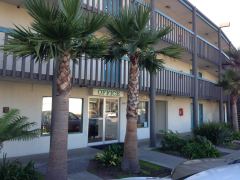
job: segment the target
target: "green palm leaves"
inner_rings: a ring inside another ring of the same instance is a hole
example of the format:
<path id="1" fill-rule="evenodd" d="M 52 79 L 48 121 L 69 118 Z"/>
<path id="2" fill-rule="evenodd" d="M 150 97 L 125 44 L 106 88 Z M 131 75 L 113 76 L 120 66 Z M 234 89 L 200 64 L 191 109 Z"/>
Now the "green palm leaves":
<path id="1" fill-rule="evenodd" d="M 225 91 L 232 95 L 239 95 L 240 93 L 240 77 L 239 72 L 236 72 L 238 71 L 232 69 L 228 69 L 228 71 L 227 69 L 223 75 L 222 74 L 222 79 L 219 83 L 219 86 L 222 86 Z"/>
<path id="2" fill-rule="evenodd" d="M 157 45 L 164 36 L 165 36 L 171 31 L 171 27 L 166 27 L 159 30 L 151 30 L 149 26 L 150 16 L 150 9 L 145 7 L 137 7 L 132 9 L 125 9 L 116 16 L 112 18 L 107 26 L 107 28 L 111 35 L 112 39 L 112 47 L 111 52 L 112 58 L 118 59 L 123 56 L 126 55 L 130 56 L 138 52 L 139 56 L 139 67 L 145 67 L 149 72 L 154 72 L 160 68 L 162 68 L 162 60 L 157 58 L 157 54 L 161 53 L 168 56 L 178 58 L 180 57 L 181 49 L 180 47 L 175 45 L 160 49 L 155 50 Z"/>
<path id="3" fill-rule="evenodd" d="M 38 129 L 31 129 L 37 124 L 32 122 L 28 122 L 26 117 L 22 116 L 19 115 L 19 111 L 15 109 L 14 109 L 12 110 L 1 117 L 0 118 L 0 143 L 10 140 L 30 140 L 39 136 L 40 134 L 40 130 Z"/>
<path id="4" fill-rule="evenodd" d="M 92 34 L 104 26 L 107 19 L 107 15 L 102 15 L 100 16 L 96 14 L 84 11 L 81 7 L 81 0 L 60 0 L 55 4 L 45 0 L 26 0 L 25 5 L 28 12 L 33 19 L 31 26 L 32 27 L 26 28 L 19 26 L 15 26 L 15 29 L 9 33 L 10 39 L 4 47 L 3 51 L 13 53 L 19 56 L 31 56 L 38 60 L 48 60 L 58 56 L 64 52 L 71 54 L 71 58 L 77 58 L 74 56 L 86 51 L 90 56 L 94 56 L 95 52 L 99 57 L 99 54 L 106 54 L 106 39 L 98 39 Z M 94 51 L 89 50 L 94 47 Z"/>

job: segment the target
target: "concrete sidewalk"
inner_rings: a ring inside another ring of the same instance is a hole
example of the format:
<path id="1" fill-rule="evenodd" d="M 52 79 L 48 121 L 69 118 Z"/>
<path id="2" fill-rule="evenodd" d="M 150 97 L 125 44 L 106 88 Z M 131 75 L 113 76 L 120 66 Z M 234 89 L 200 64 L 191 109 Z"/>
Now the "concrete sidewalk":
<path id="1" fill-rule="evenodd" d="M 139 158 L 142 160 L 154 163 L 154 164 L 158 164 L 158 165 L 172 169 L 173 169 L 179 164 L 187 160 L 187 159 L 171 155 L 166 154 L 164 153 L 152 151 L 151 148 L 148 147 L 148 144 L 141 144 L 139 147 Z"/>
<path id="2" fill-rule="evenodd" d="M 68 151 L 68 168 L 69 180 L 79 180 L 83 179 L 90 180 L 99 180 L 102 179 L 86 171 L 90 160 L 93 159 L 96 154 L 97 153 L 101 151 L 99 150 L 94 148 L 86 147 L 88 148 L 83 148 L 79 149 L 71 150 Z M 25 156 L 17 158 L 9 158 L 9 160 L 13 160 L 17 159 L 19 161 L 23 163 L 26 163 L 30 161 L 34 161 L 35 162 L 35 166 L 38 170 L 40 172 L 43 174 L 46 174 L 47 168 L 48 157 L 48 153 L 44 154 L 40 154 L 28 156 Z"/>

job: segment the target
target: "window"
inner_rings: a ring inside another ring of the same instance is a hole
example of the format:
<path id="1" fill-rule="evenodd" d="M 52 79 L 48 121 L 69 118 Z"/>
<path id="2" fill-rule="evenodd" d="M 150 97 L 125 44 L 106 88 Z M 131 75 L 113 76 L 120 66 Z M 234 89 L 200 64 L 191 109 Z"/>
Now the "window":
<path id="1" fill-rule="evenodd" d="M 83 112 L 83 99 L 74 98 L 70 98 L 69 101 L 69 111 L 68 128 L 68 132 L 71 133 L 77 133 L 82 132 L 82 127 L 83 121 L 82 123 L 83 117 L 82 118 Z M 43 135 L 47 135 L 50 133 L 51 121 L 51 114 L 52 102 L 52 98 L 50 97 L 43 97 L 42 110 L 41 133 L 42 132 Z"/>
<path id="2" fill-rule="evenodd" d="M 138 107 L 137 114 L 138 112 L 138 120 L 137 124 L 138 128 L 147 128 L 148 126 L 148 102 L 144 101 L 140 101 Z"/>

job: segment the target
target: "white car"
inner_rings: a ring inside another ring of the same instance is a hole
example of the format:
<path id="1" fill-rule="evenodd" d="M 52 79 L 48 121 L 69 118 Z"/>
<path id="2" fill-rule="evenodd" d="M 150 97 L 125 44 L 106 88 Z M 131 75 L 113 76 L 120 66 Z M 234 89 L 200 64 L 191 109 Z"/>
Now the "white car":
<path id="1" fill-rule="evenodd" d="M 240 162 L 239 160 L 229 161 L 225 159 L 198 159 L 196 160 L 192 160 L 184 162 L 178 165 L 172 172 L 170 176 L 164 178 L 154 177 L 139 177 L 123 178 L 126 180 L 150 180 L 180 180 L 184 179 L 189 180 L 240 180 Z"/>
<path id="2" fill-rule="evenodd" d="M 207 170 L 196 174 L 185 179 L 188 180 L 239 180 L 240 178 L 240 164 L 238 163 L 239 164 L 234 164 L 218 167 Z"/>

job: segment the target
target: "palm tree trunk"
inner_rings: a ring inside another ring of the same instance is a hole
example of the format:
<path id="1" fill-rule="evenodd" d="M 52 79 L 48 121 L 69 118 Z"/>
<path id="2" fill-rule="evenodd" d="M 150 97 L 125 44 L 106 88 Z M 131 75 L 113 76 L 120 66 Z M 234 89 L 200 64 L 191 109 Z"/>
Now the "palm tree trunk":
<path id="1" fill-rule="evenodd" d="M 234 131 L 238 132 L 239 130 L 238 118 L 237 111 L 237 104 L 238 96 L 233 96 L 231 97 L 232 101 L 232 118 L 233 122 L 232 120 L 233 124 L 233 127 Z"/>
<path id="2" fill-rule="evenodd" d="M 130 67 L 130 75 L 128 87 L 128 92 L 127 113 L 127 123 L 125 139 L 124 146 L 124 151 L 122 165 L 122 169 L 125 171 L 130 171 L 134 173 L 138 173 L 140 170 L 138 157 L 138 153 L 137 132 L 137 111 L 139 100 L 139 82 L 138 77 L 139 79 L 139 74 L 138 57 L 134 56 L 129 59 L 131 60 Z"/>
<path id="3" fill-rule="evenodd" d="M 71 86 L 71 82 L 70 65 L 69 67 L 70 61 L 70 56 L 68 53 L 64 53 L 59 59 L 59 62 L 56 85 L 57 87 L 57 92 L 53 103 L 55 104 L 53 118 L 51 122 L 51 131 L 50 150 L 48 166 L 47 179 L 50 180 L 67 180 L 68 173 L 67 172 L 67 154 L 68 132 L 69 97 Z"/>

